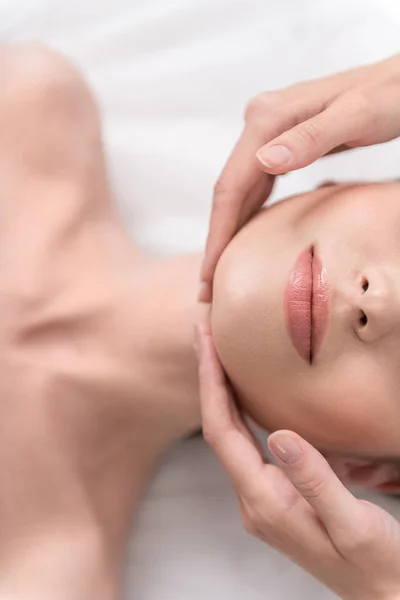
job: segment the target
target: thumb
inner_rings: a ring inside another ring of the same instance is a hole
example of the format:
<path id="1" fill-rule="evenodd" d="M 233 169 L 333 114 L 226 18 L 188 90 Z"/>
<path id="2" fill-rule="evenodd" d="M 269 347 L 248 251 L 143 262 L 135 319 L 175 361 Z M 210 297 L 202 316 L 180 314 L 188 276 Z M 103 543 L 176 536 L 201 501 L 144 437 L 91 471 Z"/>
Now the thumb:
<path id="1" fill-rule="evenodd" d="M 259 149 L 256 155 L 262 169 L 271 174 L 281 174 L 307 166 L 337 147 L 342 146 L 360 138 L 368 118 L 367 111 L 357 110 L 357 105 L 354 101 L 342 100 L 331 105 L 321 113 L 295 126 Z"/>
<path id="2" fill-rule="evenodd" d="M 315 511 L 325 526 L 333 542 L 339 542 L 347 535 L 361 526 L 364 514 L 357 499 L 344 487 L 321 454 L 298 435 L 289 431 L 279 431 L 274 433 L 269 437 L 268 444 L 270 450 L 281 468 L 297 490 L 305 499 Z"/>

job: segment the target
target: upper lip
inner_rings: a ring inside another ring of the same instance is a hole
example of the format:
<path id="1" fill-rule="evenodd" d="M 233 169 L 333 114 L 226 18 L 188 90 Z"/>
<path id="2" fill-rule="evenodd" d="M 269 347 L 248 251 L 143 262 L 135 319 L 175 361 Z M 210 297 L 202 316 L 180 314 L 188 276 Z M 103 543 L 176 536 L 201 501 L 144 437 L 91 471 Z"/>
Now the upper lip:
<path id="1" fill-rule="evenodd" d="M 325 269 L 320 260 L 314 245 L 310 245 L 300 255 L 292 268 L 286 288 L 284 301 L 286 326 L 292 342 L 299 355 L 310 364 L 312 364 L 321 345 L 327 330 L 329 319 L 329 286 Z"/>

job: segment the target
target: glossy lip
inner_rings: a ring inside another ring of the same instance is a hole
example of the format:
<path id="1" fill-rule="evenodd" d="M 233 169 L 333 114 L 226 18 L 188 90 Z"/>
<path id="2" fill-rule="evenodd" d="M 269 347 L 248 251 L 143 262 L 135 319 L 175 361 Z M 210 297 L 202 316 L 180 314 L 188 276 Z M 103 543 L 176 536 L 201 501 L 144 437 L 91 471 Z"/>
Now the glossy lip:
<path id="1" fill-rule="evenodd" d="M 285 322 L 291 340 L 297 352 L 307 363 L 312 364 L 320 348 L 329 324 L 329 284 L 325 270 L 317 254 L 315 247 L 311 245 L 301 253 L 293 267 L 285 290 L 284 301 Z"/>

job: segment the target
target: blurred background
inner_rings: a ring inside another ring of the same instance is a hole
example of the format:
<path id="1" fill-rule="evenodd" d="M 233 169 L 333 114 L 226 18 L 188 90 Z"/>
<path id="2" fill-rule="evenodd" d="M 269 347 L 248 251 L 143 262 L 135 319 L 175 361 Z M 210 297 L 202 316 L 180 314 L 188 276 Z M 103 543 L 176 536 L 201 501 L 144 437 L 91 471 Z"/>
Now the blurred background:
<path id="1" fill-rule="evenodd" d="M 201 249 L 204 244 L 214 183 L 241 130 L 244 109 L 249 99 L 260 91 L 278 89 L 301 80 L 320 77 L 350 67 L 384 58 L 399 51 L 400 3 L 389 0 L 145 0 L 0 0 L 0 42 L 40 41 L 64 52 L 76 62 L 93 86 L 101 108 L 104 126 L 104 141 L 115 198 L 133 239 L 150 252 L 164 255 Z M 235 497 L 221 469 L 199 437 L 181 443 L 166 456 L 146 498 L 133 534 L 126 574 L 126 600 L 243 600 L 327 600 L 334 597 L 299 569 L 241 531 Z M 324 179 L 373 180 L 400 176 L 399 140 L 388 144 L 329 157 L 308 168 L 281 178 L 274 192 L 274 200 L 312 188 Z M 382 498 L 381 504 L 400 515 L 396 501 Z"/>

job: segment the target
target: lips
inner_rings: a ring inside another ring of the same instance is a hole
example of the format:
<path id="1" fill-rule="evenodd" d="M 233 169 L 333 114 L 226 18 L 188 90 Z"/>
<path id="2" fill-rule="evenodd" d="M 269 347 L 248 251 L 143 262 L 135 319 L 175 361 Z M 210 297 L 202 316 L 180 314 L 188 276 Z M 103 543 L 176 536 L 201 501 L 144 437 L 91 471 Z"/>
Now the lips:
<path id="1" fill-rule="evenodd" d="M 320 348 L 326 333 L 329 321 L 329 285 L 325 270 L 318 256 L 314 246 L 309 246 L 298 258 L 289 276 L 289 280 L 285 291 L 284 304 L 286 326 L 291 340 L 297 352 L 307 363 L 312 364 Z"/>

